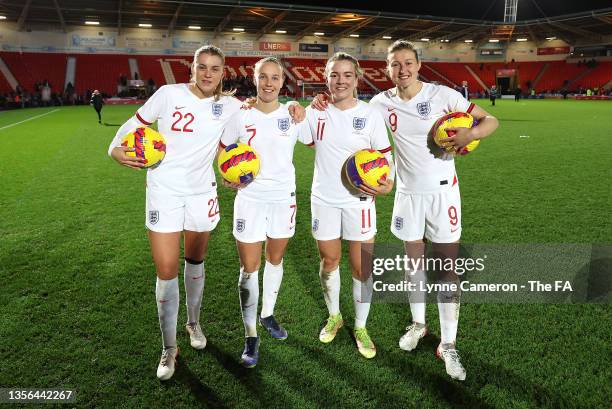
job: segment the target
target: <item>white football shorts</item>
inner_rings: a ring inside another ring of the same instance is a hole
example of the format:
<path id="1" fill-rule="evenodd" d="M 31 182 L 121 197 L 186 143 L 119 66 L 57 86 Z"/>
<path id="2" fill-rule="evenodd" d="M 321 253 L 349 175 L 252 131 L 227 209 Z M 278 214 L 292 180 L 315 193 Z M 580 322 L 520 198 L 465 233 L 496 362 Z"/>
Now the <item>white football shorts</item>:
<path id="1" fill-rule="evenodd" d="M 311 203 L 312 223 L 312 233 L 314 238 L 321 241 L 330 240 L 341 238 L 345 240 L 354 241 L 365 241 L 374 237 L 377 231 L 376 224 L 376 209 L 374 201 L 369 200 L 361 206 L 353 208 L 344 208 L 332 207 Z"/>
<path id="2" fill-rule="evenodd" d="M 197 232 L 206 232 L 214 230 L 220 219 L 220 215 L 218 199 L 216 189 L 203 194 L 184 196 L 176 196 L 157 192 L 147 189 L 146 194 L 146 227 L 150 230 L 155 232 L 166 233 L 177 232 L 185 230 Z"/>
<path id="3" fill-rule="evenodd" d="M 461 236 L 461 203 L 459 185 L 446 190 L 429 194 L 408 194 L 396 192 L 391 223 L 391 230 L 394 235 L 403 241 L 416 241 L 424 237 L 435 243 L 452 243 L 458 241 Z"/>
<path id="4" fill-rule="evenodd" d="M 274 239 L 288 238 L 293 237 L 295 230 L 297 211 L 297 206 L 294 195 L 291 201 L 280 203 L 270 203 L 254 201 L 238 197 L 234 200 L 234 219 L 233 234 L 236 240 L 245 243 L 253 243 L 265 241 L 268 237 Z"/>

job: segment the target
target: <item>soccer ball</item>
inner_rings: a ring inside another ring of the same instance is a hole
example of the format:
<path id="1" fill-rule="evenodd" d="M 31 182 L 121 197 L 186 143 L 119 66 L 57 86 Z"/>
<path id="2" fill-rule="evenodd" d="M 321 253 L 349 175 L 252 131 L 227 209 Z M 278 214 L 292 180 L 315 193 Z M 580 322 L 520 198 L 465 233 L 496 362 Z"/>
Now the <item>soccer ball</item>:
<path id="1" fill-rule="evenodd" d="M 470 128 L 476 125 L 475 120 L 469 113 L 459 112 L 452 112 L 440 118 L 434 125 L 434 141 L 438 146 L 447 152 L 457 155 L 465 155 L 476 149 L 480 142 L 479 140 L 474 140 L 464 147 L 458 150 L 453 149 L 447 142 L 440 142 L 440 139 L 442 139 L 455 136 L 456 131 L 447 131 L 447 127 L 461 127 Z"/>
<path id="2" fill-rule="evenodd" d="M 165 156 L 166 150 L 166 144 L 165 139 L 159 132 L 147 127 L 139 127 L 124 136 L 122 140 L 121 146 L 133 148 L 135 150 L 126 152 L 126 155 L 132 157 L 136 157 L 144 159 L 144 167 L 150 168 L 159 164 Z"/>
<path id="3" fill-rule="evenodd" d="M 218 159 L 218 168 L 223 178 L 230 183 L 239 184 L 246 184 L 251 182 L 258 174 L 260 167 L 260 160 L 258 155 L 253 148 L 248 145 L 240 143 L 236 143 L 228 146 L 220 152 Z"/>
<path id="4" fill-rule="evenodd" d="M 382 153 L 376 150 L 370 149 L 361 150 L 350 156 L 346 163 L 345 170 L 348 181 L 353 187 L 357 188 L 364 183 L 370 186 L 376 187 L 380 185 L 379 180 L 385 180 L 390 171 L 389 163 Z"/>

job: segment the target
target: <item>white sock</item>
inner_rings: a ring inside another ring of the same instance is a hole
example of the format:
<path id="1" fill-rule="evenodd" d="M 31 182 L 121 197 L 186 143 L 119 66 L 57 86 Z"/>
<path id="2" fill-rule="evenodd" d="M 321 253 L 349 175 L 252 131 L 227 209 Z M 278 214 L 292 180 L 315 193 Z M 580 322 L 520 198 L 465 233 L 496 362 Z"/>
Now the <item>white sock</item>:
<path id="1" fill-rule="evenodd" d="M 283 264 L 281 259 L 281 264 L 274 265 L 266 260 L 263 277 L 263 297 L 261 315 L 259 315 L 263 318 L 273 315 L 278 293 L 280 288 L 283 276 Z"/>
<path id="2" fill-rule="evenodd" d="M 441 343 L 444 344 L 455 343 L 456 341 L 460 304 L 457 294 L 438 292 L 438 305 L 441 335 Z"/>
<path id="3" fill-rule="evenodd" d="M 176 332 L 179 304 L 179 293 L 178 276 L 170 280 L 163 280 L 157 277 L 156 288 L 156 299 L 163 346 L 165 348 L 176 347 Z"/>
<path id="4" fill-rule="evenodd" d="M 340 282 L 339 267 L 332 271 L 327 273 L 323 271 L 323 264 L 321 263 L 319 275 L 324 295 L 325 302 L 328 309 L 329 315 L 336 315 L 340 313 L 339 306 Z"/>
<path id="5" fill-rule="evenodd" d="M 365 327 L 370 308 L 372 296 L 372 288 L 373 280 L 371 275 L 365 282 L 363 282 L 353 277 L 353 297 L 355 312 L 355 329 Z"/>
<path id="6" fill-rule="evenodd" d="M 249 337 L 253 337 L 257 336 L 256 325 L 256 320 L 259 296 L 258 271 L 248 273 L 241 270 L 239 281 L 239 290 L 240 302 L 244 326 L 245 328 L 245 336 Z"/>
<path id="7" fill-rule="evenodd" d="M 199 323 L 200 316 L 200 312 L 202 301 L 205 282 L 205 275 L 204 262 L 197 264 L 192 264 L 185 260 L 184 275 L 184 281 L 186 297 L 187 317 L 187 323 Z"/>
<path id="8" fill-rule="evenodd" d="M 417 300 L 418 302 L 410 301 L 410 308 L 413 322 L 422 324 L 426 323 L 425 317 L 426 313 L 426 304 L 425 300 L 427 295 L 425 291 L 415 291 L 409 293 L 409 300 Z M 408 282 L 415 283 L 417 290 L 425 286 L 427 281 L 426 272 L 423 270 L 416 270 L 413 275 L 408 271 L 406 271 L 406 278 Z"/>

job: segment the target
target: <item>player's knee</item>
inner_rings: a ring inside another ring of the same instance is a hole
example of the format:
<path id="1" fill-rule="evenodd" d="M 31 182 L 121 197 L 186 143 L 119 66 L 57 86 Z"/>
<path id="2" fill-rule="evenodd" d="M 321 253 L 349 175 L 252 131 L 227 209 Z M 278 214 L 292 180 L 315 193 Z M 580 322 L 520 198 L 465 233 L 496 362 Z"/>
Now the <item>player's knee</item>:
<path id="1" fill-rule="evenodd" d="M 276 266 L 282 263 L 283 259 L 283 255 L 281 254 L 272 254 L 268 253 L 267 255 L 266 253 L 266 261 L 272 264 L 272 265 Z"/>
<path id="2" fill-rule="evenodd" d="M 250 273 L 253 272 L 258 271 L 260 267 L 260 262 L 257 260 L 251 260 L 253 261 L 249 261 L 243 262 L 243 270 Z"/>
<path id="3" fill-rule="evenodd" d="M 157 277 L 163 280 L 170 280 L 176 278 L 178 275 L 178 269 L 176 265 L 160 265 L 156 267 L 156 271 Z"/>
<path id="4" fill-rule="evenodd" d="M 323 266 L 324 271 L 331 271 L 337 268 L 339 264 L 340 260 L 340 256 L 327 256 L 327 255 L 321 257 L 321 261 Z"/>

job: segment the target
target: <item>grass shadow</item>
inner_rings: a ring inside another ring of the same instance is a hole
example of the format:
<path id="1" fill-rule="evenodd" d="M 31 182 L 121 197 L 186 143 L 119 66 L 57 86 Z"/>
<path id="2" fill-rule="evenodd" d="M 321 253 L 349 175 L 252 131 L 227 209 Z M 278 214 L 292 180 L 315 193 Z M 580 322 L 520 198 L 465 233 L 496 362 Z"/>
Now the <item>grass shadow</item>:
<path id="1" fill-rule="evenodd" d="M 228 407 L 224 403 L 212 389 L 201 382 L 195 374 L 191 371 L 189 367 L 179 354 L 177 364 L 178 362 L 174 378 L 175 382 L 187 386 L 196 400 L 200 403 L 202 407 L 211 408 L 224 408 Z"/>

